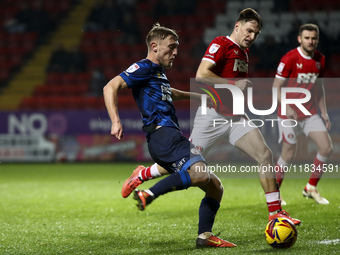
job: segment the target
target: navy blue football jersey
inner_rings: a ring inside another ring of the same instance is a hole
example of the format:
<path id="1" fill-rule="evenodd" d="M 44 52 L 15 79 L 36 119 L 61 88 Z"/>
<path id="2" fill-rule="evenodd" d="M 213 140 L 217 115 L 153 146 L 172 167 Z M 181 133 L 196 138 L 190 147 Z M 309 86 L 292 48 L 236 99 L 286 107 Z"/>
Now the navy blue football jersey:
<path id="1" fill-rule="evenodd" d="M 172 99 L 171 88 L 164 69 L 160 66 L 147 59 L 144 59 L 131 65 L 127 70 L 123 71 L 120 75 L 128 85 L 128 88 L 132 89 L 133 96 L 140 110 L 143 122 L 143 130 L 146 132 L 152 132 L 156 126 L 165 126 L 174 127 L 179 129 L 178 121 Z"/>

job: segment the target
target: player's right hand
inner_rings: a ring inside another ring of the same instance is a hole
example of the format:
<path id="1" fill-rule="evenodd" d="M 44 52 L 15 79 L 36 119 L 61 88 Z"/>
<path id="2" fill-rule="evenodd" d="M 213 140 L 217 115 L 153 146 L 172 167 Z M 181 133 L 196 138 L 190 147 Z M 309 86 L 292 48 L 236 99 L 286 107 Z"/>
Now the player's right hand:
<path id="1" fill-rule="evenodd" d="M 321 116 L 325 123 L 326 128 L 329 132 L 331 128 L 331 122 L 329 117 L 327 113 L 322 113 Z"/>
<path id="2" fill-rule="evenodd" d="M 242 91 L 246 89 L 244 88 L 251 87 L 253 85 L 251 81 L 248 79 L 242 79 L 240 80 L 239 80 L 235 82 L 235 86 L 236 86 L 242 90 Z"/>
<path id="3" fill-rule="evenodd" d="M 120 122 L 115 122 L 117 123 L 112 123 L 111 131 L 111 135 L 115 136 L 118 140 L 121 140 L 122 139 L 124 135 L 123 134 L 123 128 Z"/>
<path id="4" fill-rule="evenodd" d="M 298 120 L 298 117 L 296 112 L 288 105 L 286 105 L 286 115 L 288 119 L 291 119 Z"/>

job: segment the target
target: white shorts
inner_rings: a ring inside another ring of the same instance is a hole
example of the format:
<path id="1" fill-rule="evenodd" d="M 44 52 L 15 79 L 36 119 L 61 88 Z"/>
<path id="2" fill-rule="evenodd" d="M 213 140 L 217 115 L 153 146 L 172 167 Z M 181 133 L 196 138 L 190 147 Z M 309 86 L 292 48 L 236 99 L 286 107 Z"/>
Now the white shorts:
<path id="1" fill-rule="evenodd" d="M 246 116 L 228 116 L 222 115 L 216 112 L 215 109 L 209 108 L 207 110 L 207 114 L 202 116 L 201 111 L 201 107 L 199 107 L 196 113 L 194 121 L 193 128 L 191 133 L 190 140 L 203 155 L 206 155 L 211 148 L 214 144 L 222 139 L 227 139 L 233 145 L 235 145 L 236 141 L 252 130 L 257 128 L 254 123 L 248 120 Z"/>
<path id="2" fill-rule="evenodd" d="M 297 125 L 295 127 L 291 127 L 283 126 L 281 121 L 285 119 L 278 118 L 279 139 L 279 143 L 281 143 L 283 139 L 284 141 L 290 144 L 296 144 L 297 142 L 297 137 L 303 132 L 308 138 L 309 133 L 312 132 L 323 132 L 323 131 L 327 132 L 327 130 L 323 121 L 320 116 L 317 114 L 316 115 L 312 115 L 312 116 L 303 120 L 297 121 Z"/>

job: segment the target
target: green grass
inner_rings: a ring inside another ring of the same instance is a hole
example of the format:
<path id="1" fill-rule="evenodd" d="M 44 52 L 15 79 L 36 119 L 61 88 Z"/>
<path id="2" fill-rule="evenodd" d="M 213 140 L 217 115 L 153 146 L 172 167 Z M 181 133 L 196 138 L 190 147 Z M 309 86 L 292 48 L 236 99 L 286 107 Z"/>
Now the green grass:
<path id="1" fill-rule="evenodd" d="M 340 236 L 339 213 L 340 209 L 340 178 L 324 178 L 320 181 L 319 192 L 331 202 L 328 206 L 317 205 L 312 199 L 306 200 L 302 195 L 302 190 L 308 178 L 287 178 L 282 187 L 282 194 L 288 205 L 284 207 L 292 216 L 302 220 L 302 224 L 298 227 L 298 240 L 292 248 L 284 250 L 273 249 L 266 242 L 263 235 L 268 215 L 264 194 L 257 178 L 222 178 L 225 192 L 214 228 L 215 233 L 222 231 L 220 237 L 235 243 L 239 246 L 228 250 L 214 249 L 195 250 L 197 231 L 198 208 L 203 192 L 196 188 L 170 193 L 158 198 L 143 212 L 138 211 L 132 198 L 122 199 L 120 192 L 122 183 L 129 176 L 136 164 L 0 164 L 0 254 L 177 254 L 244 254 L 339 254 L 340 248 L 339 240 Z M 156 180 L 142 184 L 142 188 L 150 187 Z"/>

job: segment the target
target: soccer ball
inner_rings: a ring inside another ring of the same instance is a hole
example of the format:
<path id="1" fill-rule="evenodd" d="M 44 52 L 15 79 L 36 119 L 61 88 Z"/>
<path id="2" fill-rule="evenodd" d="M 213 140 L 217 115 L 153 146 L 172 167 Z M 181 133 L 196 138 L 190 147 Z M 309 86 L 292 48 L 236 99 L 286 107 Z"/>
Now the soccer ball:
<path id="1" fill-rule="evenodd" d="M 265 237 L 268 244 L 275 248 L 288 248 L 294 245 L 294 244 L 297 239 L 297 231 L 295 225 L 288 219 L 280 217 L 279 217 L 270 221 L 267 225 L 265 229 Z"/>

